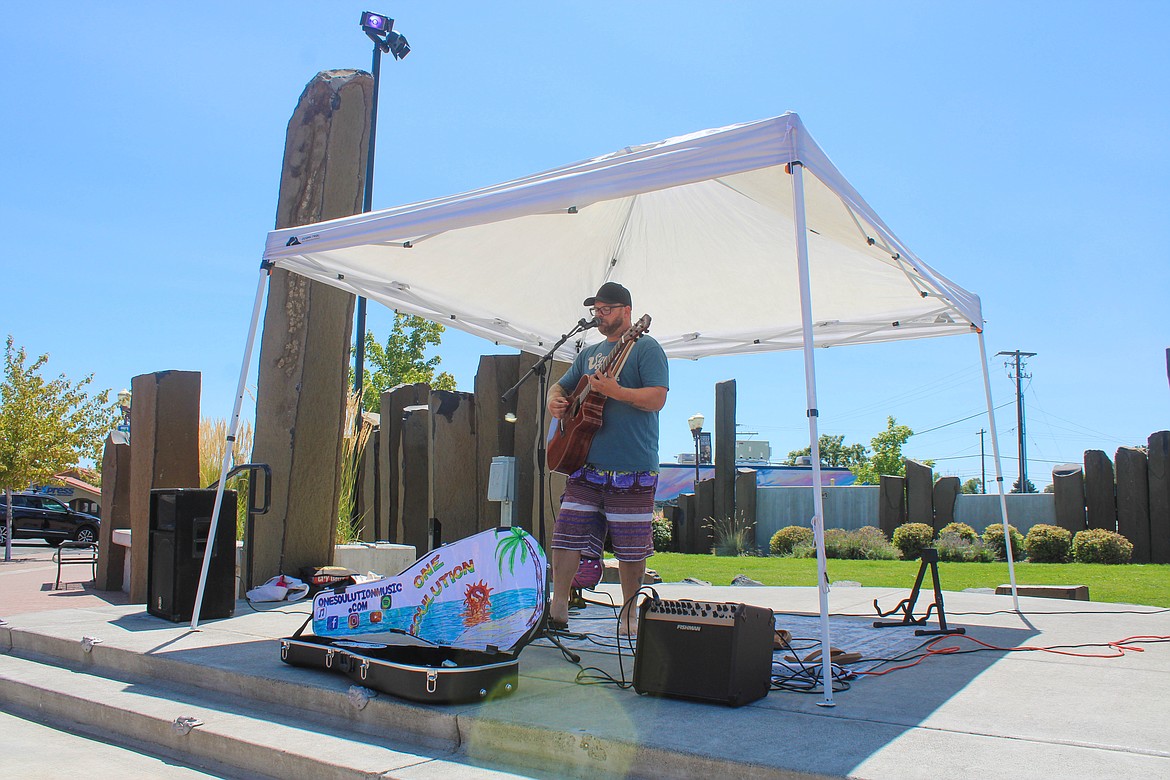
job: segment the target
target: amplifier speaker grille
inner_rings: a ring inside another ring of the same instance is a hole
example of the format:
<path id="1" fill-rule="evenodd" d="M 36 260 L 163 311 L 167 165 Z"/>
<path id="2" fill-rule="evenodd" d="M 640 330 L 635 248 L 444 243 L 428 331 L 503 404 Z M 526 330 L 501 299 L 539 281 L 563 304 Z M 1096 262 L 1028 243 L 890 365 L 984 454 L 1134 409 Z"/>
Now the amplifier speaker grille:
<path id="1" fill-rule="evenodd" d="M 673 600 L 647 599 L 640 605 L 638 636 L 635 652 L 634 687 L 638 693 L 709 701 L 739 706 L 763 697 L 769 691 L 773 648 L 774 618 L 770 609 L 744 604 Z"/>

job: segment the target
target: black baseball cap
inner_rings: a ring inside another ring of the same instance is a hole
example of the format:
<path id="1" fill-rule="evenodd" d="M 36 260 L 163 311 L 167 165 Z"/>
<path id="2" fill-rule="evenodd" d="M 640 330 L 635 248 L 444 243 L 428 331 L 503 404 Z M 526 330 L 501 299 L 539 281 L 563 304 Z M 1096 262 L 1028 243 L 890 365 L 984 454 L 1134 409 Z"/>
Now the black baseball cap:
<path id="1" fill-rule="evenodd" d="M 632 306 L 632 300 L 630 292 L 622 285 L 615 282 L 607 282 L 600 287 L 595 296 L 585 299 L 583 305 L 588 307 L 592 306 L 598 301 L 611 304 L 619 304 L 625 306 Z"/>

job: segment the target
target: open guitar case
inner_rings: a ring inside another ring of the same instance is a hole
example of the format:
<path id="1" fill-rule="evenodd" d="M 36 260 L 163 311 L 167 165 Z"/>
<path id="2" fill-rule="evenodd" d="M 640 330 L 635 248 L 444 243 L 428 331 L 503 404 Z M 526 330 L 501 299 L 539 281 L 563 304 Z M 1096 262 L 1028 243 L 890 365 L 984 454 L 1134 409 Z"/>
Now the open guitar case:
<path id="1" fill-rule="evenodd" d="M 547 601 L 546 560 L 537 542 L 520 528 L 496 528 L 428 552 L 400 575 L 321 592 L 314 598 L 312 614 L 292 636 L 280 639 L 280 660 L 294 666 L 325 670 L 345 675 L 356 684 L 408 700 L 440 704 L 482 701 L 512 694 L 518 686 L 519 654 L 544 628 Z M 313 634 L 304 633 L 312 622 Z"/>

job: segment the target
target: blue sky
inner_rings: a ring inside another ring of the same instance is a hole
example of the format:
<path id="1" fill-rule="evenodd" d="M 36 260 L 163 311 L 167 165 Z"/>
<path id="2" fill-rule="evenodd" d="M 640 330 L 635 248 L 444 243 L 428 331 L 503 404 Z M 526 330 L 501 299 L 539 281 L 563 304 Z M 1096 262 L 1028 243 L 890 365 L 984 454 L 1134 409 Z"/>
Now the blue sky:
<path id="1" fill-rule="evenodd" d="M 982 298 L 991 375 L 1008 484 L 1016 478 L 1014 387 L 996 351 L 1033 351 L 1025 396 L 1030 479 L 1042 487 L 1056 462 L 1079 461 L 1084 450 L 1136 445 L 1170 424 L 1166 358 L 1170 293 L 1170 116 L 1167 5 L 1155 2 L 1116 3 L 750 2 L 439 3 L 402 0 L 384 5 L 282 1 L 206 2 L 182 8 L 139 2 L 20 4 L 5 9 L 0 48 L 10 84 L 0 135 L 4 156 L 0 200 L 5 222 L 0 330 L 34 353 L 50 353 L 49 370 L 118 390 L 135 375 L 169 368 L 202 371 L 204 414 L 229 415 L 265 233 L 272 228 L 286 125 L 304 85 L 321 69 L 369 67 L 371 47 L 356 23 L 363 9 L 392 15 L 414 49 L 401 63 L 384 59 L 374 203 L 379 208 L 467 190 L 644 142 L 795 111 L 836 165 L 900 237 L 926 262 Z M 937 460 L 936 473 L 978 476 L 980 416 L 984 405 L 977 341 L 963 337 L 817 351 L 821 431 L 867 444 L 892 415 L 917 431 L 905 453 Z M 770 441 L 777 457 L 807 444 L 802 360 L 798 352 L 672 363 L 672 389 L 661 419 L 663 460 L 692 448 L 685 418 L 697 411 L 713 417 L 715 381 L 736 378 L 742 436 Z M 479 355 L 499 350 L 486 342 L 449 330 L 439 352 L 462 389 L 471 389 Z M 384 338 L 391 315 L 374 306 L 369 327 Z"/>

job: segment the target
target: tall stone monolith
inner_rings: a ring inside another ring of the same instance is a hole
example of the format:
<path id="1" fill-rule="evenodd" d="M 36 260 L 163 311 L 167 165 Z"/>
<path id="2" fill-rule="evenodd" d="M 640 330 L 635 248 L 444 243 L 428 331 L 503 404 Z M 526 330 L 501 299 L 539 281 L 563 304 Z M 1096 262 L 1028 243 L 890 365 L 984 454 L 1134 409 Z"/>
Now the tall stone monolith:
<path id="1" fill-rule="evenodd" d="M 1079 464 L 1061 464 L 1054 468 L 1052 473 L 1056 524 L 1074 534 L 1086 528 L 1086 520 L 1083 466 Z"/>
<path id="2" fill-rule="evenodd" d="M 922 523 L 934 527 L 933 510 L 933 473 L 931 467 L 913 460 L 905 459 L 905 474 L 907 498 L 907 516 L 908 522 L 915 523 Z"/>
<path id="3" fill-rule="evenodd" d="M 1143 450 L 1130 447 L 1120 447 L 1115 454 L 1116 474 L 1118 532 L 1127 538 L 1133 545 L 1132 563 L 1138 564 L 1150 562 L 1150 528 L 1147 456 Z"/>
<path id="4" fill-rule="evenodd" d="M 1086 507 L 1086 519 L 1088 528 L 1099 528 L 1115 532 L 1117 521 L 1113 464 L 1105 453 L 1099 450 L 1085 450 L 1084 455 L 1084 484 Z"/>
<path id="5" fill-rule="evenodd" d="M 735 495 L 736 451 L 736 406 L 737 402 L 736 381 L 732 379 L 717 383 L 715 389 L 715 418 L 714 422 L 715 444 L 714 514 L 717 520 L 733 520 L 736 509 Z"/>
<path id="6" fill-rule="evenodd" d="M 374 522 L 377 539 L 403 544 L 401 537 L 400 497 L 402 468 L 400 461 L 404 408 L 429 403 L 430 387 L 427 383 L 419 383 L 401 384 L 382 394 L 380 400 L 380 415 L 378 485 L 380 493 L 379 510 Z"/>
<path id="7" fill-rule="evenodd" d="M 123 577 L 127 548 L 112 542 L 113 531 L 131 528 L 130 448 L 128 438 L 120 431 L 112 431 L 106 438 L 103 449 L 101 501 L 102 515 L 99 538 L 99 556 L 95 587 L 101 590 L 122 590 Z"/>
<path id="8" fill-rule="evenodd" d="M 131 554 L 130 600 L 134 603 L 144 603 L 147 598 L 149 551 L 149 518 L 150 490 L 158 488 L 199 488 L 199 409 L 201 378 L 197 371 L 164 371 L 133 377 L 131 387 L 134 400 L 131 411 L 130 498 Z"/>
<path id="9" fill-rule="evenodd" d="M 262 582 L 281 571 L 296 575 L 303 566 L 329 564 L 332 560 L 340 487 L 340 445 L 343 431 L 354 296 L 340 290 L 276 268 L 270 280 L 261 341 L 253 460 L 272 467 L 272 504 L 269 512 L 255 519 L 252 582 Z M 306 87 L 288 125 L 277 210 L 277 228 L 291 227 L 359 213 L 362 204 L 373 81 L 369 74 L 351 69 L 320 72 Z"/>
<path id="10" fill-rule="evenodd" d="M 1149 507 L 1151 530 L 1151 563 L 1170 563 L 1170 431 L 1159 431 L 1148 436 L 1148 463 Z"/>

